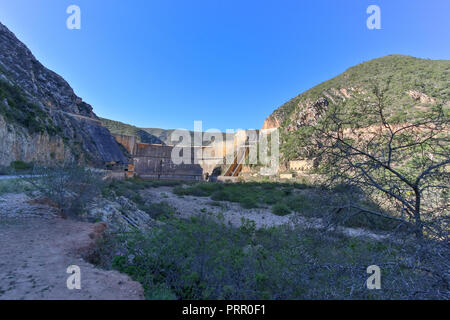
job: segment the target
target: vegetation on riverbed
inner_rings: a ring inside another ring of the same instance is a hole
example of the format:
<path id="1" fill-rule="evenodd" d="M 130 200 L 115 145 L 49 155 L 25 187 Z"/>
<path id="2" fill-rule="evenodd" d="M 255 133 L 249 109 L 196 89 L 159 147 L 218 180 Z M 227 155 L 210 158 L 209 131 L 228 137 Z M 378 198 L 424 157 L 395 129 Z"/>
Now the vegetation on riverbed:
<path id="1" fill-rule="evenodd" d="M 266 208 L 271 210 L 273 214 L 282 216 L 294 213 L 310 218 L 320 218 L 327 224 L 333 224 L 351 227 L 360 227 L 375 230 L 393 230 L 399 227 L 399 223 L 385 217 L 373 216 L 350 207 L 341 210 L 337 210 L 350 202 L 358 204 L 362 207 L 369 209 L 376 209 L 375 205 L 363 195 L 362 191 L 348 186 L 342 185 L 331 188 L 309 185 L 302 183 L 248 182 L 241 182 L 232 184 L 210 183 L 196 183 L 185 186 L 181 185 L 174 187 L 173 192 L 180 196 L 211 197 L 212 201 L 221 202 L 226 201 L 239 203 L 243 209 Z M 402 230 L 409 226 L 403 225 Z"/>
<path id="2" fill-rule="evenodd" d="M 138 232 L 106 237 L 99 244 L 98 250 L 91 257 L 91 261 L 105 268 L 113 268 L 129 275 L 143 285 L 147 299 L 396 299 L 445 298 L 448 283 L 443 276 L 436 271 L 443 267 L 448 256 L 438 256 L 445 251 L 428 252 L 418 250 L 412 243 L 392 243 L 388 241 L 380 242 L 347 237 L 331 232 L 324 233 L 319 230 L 305 230 L 299 226 L 293 229 L 281 227 L 257 230 L 250 221 L 239 228 L 233 228 L 203 215 L 186 220 L 171 218 L 158 228 L 145 233 Z M 367 267 L 374 264 L 382 269 L 382 290 L 367 290 L 366 281 L 369 276 L 366 272 Z"/>
<path id="3" fill-rule="evenodd" d="M 104 182 L 99 190 L 102 196 L 112 199 L 123 196 L 133 201 L 142 210 L 161 222 L 147 231 L 137 230 L 133 232 L 105 234 L 88 258 L 92 263 L 107 269 L 115 269 L 142 283 L 147 299 L 448 299 L 450 291 L 446 274 L 449 251 L 446 243 L 424 239 L 420 244 L 406 234 L 398 234 L 393 238 L 380 241 L 361 237 L 350 237 L 326 228 L 326 224 L 340 224 L 387 231 L 398 230 L 399 225 L 391 225 L 391 220 L 342 211 L 336 212 L 333 208 L 342 207 L 342 202 L 355 201 L 369 208 L 372 204 L 363 197 L 359 190 L 343 185 L 332 188 L 284 183 L 247 183 L 227 184 L 185 183 L 174 181 L 148 181 L 135 178 L 121 181 L 114 180 Z M 306 217 L 320 218 L 326 222 L 324 228 L 307 228 L 301 225 L 257 229 L 253 222 L 246 220 L 240 228 L 229 226 L 220 215 L 213 216 L 208 212 L 199 212 L 198 216 L 183 219 L 174 214 L 174 209 L 160 199 L 146 199 L 140 191 L 160 186 L 171 187 L 181 196 L 211 197 L 216 204 L 236 200 L 239 194 L 259 206 L 269 208 L 276 214 L 282 215 L 297 212 Z M 369 275 L 366 271 L 369 265 L 378 265 L 382 272 L 382 290 L 368 290 L 366 284 Z"/>

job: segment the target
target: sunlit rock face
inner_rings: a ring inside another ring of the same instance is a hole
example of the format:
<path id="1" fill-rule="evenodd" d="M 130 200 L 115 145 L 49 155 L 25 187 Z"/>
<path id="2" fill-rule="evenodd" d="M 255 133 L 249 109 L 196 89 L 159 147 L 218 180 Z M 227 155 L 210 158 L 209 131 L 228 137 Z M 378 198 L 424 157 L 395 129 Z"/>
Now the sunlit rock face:
<path id="1" fill-rule="evenodd" d="M 98 166 L 110 161 L 126 163 L 127 160 L 115 140 L 107 129 L 102 126 L 92 107 L 75 94 L 73 90 L 65 80 L 57 74 L 46 68 L 36 59 L 28 48 L 21 42 L 5 26 L 0 23 L 0 165 L 6 165 L 15 160 L 40 162 L 47 163 L 59 161 L 71 161 Z"/>

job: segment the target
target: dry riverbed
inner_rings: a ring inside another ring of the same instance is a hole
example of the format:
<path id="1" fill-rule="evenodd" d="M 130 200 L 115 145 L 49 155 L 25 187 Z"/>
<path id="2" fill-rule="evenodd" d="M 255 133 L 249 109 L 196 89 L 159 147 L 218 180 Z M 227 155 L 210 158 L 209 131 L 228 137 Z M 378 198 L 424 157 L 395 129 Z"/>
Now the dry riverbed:
<path id="1" fill-rule="evenodd" d="M 243 209 L 240 204 L 226 201 L 213 201 L 208 197 L 184 196 L 180 196 L 173 193 L 173 187 L 160 187 L 156 188 L 150 188 L 142 191 L 142 196 L 146 199 L 150 199 L 154 202 L 164 201 L 171 205 L 177 212 L 180 216 L 185 218 L 201 214 L 209 214 L 212 216 L 222 216 L 225 222 L 230 224 L 235 227 L 240 227 L 244 221 L 251 221 L 255 223 L 256 228 L 265 228 L 274 226 L 289 225 L 300 225 L 306 228 L 324 228 L 323 223 L 321 219 L 313 218 L 307 218 L 297 213 L 281 216 L 273 214 L 270 207 L 265 208 Z M 389 237 L 386 234 L 376 233 L 360 228 L 351 228 L 339 227 L 337 230 L 351 237 L 367 237 L 376 240 L 383 240 Z"/>

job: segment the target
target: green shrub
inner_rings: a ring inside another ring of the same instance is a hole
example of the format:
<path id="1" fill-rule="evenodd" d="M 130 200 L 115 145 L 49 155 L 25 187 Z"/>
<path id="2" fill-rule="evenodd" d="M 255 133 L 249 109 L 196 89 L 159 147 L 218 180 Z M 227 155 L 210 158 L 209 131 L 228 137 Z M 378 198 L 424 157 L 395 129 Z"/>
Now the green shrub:
<path id="1" fill-rule="evenodd" d="M 138 208 L 143 211 L 150 215 L 153 219 L 160 219 L 167 218 L 173 215 L 176 211 L 170 204 L 165 201 L 161 201 L 163 202 L 155 203 L 148 203 L 143 205 L 139 205 Z"/>
<path id="2" fill-rule="evenodd" d="M 215 201 L 229 201 L 231 200 L 231 196 L 229 192 L 225 190 L 220 190 L 216 191 L 212 194 L 211 199 Z"/>
<path id="3" fill-rule="evenodd" d="M 250 196 L 245 196 L 241 198 L 239 202 L 241 206 L 241 207 L 247 209 L 258 208 L 257 198 Z"/>
<path id="4" fill-rule="evenodd" d="M 178 187 L 174 188 L 174 193 L 175 193 L 179 195 L 187 195 L 199 197 L 209 197 L 215 192 L 222 189 L 224 185 L 217 183 L 211 183 L 201 182 L 185 187 Z"/>
<path id="5" fill-rule="evenodd" d="M 33 165 L 34 164 L 21 161 L 14 161 L 10 163 L 10 167 L 14 170 L 21 171 L 29 170 L 33 168 Z"/>
<path id="6" fill-rule="evenodd" d="M 182 181 L 174 180 L 150 180 L 148 184 L 149 184 L 149 186 L 157 188 L 160 187 L 173 187 L 178 186 L 183 183 Z"/>
<path id="7" fill-rule="evenodd" d="M 293 211 L 300 213 L 302 213 L 307 210 L 311 209 L 311 200 L 307 197 L 303 195 L 297 195 L 299 194 L 288 197 L 285 201 L 286 205 Z"/>
<path id="8" fill-rule="evenodd" d="M 24 92 L 17 86 L 0 79 L 0 113 L 5 119 L 14 124 L 17 124 L 27 129 L 31 133 L 41 133 L 46 132 L 51 135 L 55 135 L 61 132 L 61 128 L 54 125 L 53 121 L 41 107 L 28 101 Z M 7 104 L 2 103 L 6 98 Z"/>
<path id="9" fill-rule="evenodd" d="M 196 184 L 183 189 L 182 192 L 183 195 L 188 195 L 202 197 L 206 197 L 210 196 L 215 192 L 223 189 L 225 185 L 218 183 L 208 183 L 203 182 Z M 176 189 L 179 190 L 181 189 Z"/>
<path id="10" fill-rule="evenodd" d="M 172 192 L 177 195 L 182 196 L 186 195 L 185 192 L 185 188 L 181 186 L 177 186 L 173 188 Z"/>
<path id="11" fill-rule="evenodd" d="M 290 208 L 284 203 L 277 203 L 272 206 L 272 212 L 276 215 L 282 216 L 290 214 L 291 212 Z"/>
<path id="12" fill-rule="evenodd" d="M 31 184 L 27 182 L 20 179 L 9 179 L 7 180 L 1 180 L 0 183 L 0 195 L 10 193 L 28 193 L 37 189 Z"/>
<path id="13" fill-rule="evenodd" d="M 260 196 L 263 202 L 267 204 L 274 204 L 282 200 L 286 195 L 286 190 L 282 189 L 273 189 L 267 190 L 267 189 L 260 192 Z"/>

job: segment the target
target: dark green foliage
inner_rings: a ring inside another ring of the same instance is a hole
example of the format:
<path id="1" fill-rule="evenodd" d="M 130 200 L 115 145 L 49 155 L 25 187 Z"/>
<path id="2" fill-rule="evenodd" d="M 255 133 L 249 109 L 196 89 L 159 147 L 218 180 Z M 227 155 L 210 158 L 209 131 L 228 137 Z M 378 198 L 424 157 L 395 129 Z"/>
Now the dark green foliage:
<path id="1" fill-rule="evenodd" d="M 187 195 L 205 197 L 211 197 L 212 200 L 217 201 L 227 201 L 240 203 L 242 207 L 247 209 L 260 207 L 260 204 L 272 205 L 278 202 L 284 201 L 284 198 L 292 193 L 295 188 L 307 188 L 307 186 L 302 184 L 283 184 L 271 182 L 263 183 L 249 182 L 247 183 L 235 183 L 231 184 L 209 183 L 200 183 L 194 184 L 188 187 L 183 187 L 179 186 L 174 189 L 174 193 L 180 195 Z"/>
<path id="2" fill-rule="evenodd" d="M 174 214 L 175 214 L 175 209 L 170 206 L 167 202 L 163 201 L 158 203 L 146 202 L 145 204 L 138 206 L 140 210 L 144 211 L 145 212 L 150 215 L 153 219 L 166 219 Z"/>
<path id="3" fill-rule="evenodd" d="M 10 167 L 12 170 L 19 171 L 24 171 L 31 170 L 33 167 L 33 165 L 34 164 L 21 161 L 14 161 L 10 163 Z"/>
<path id="4" fill-rule="evenodd" d="M 178 195 L 185 195 L 198 196 L 202 197 L 211 196 L 214 192 L 222 190 L 225 186 L 219 183 L 207 183 L 201 182 L 203 183 L 194 184 L 194 185 L 183 188 L 184 187 L 179 187 L 174 189 L 174 193 Z"/>
<path id="5" fill-rule="evenodd" d="M 257 200 L 253 197 L 249 196 L 245 196 L 241 198 L 239 202 L 242 208 L 248 209 L 257 208 L 258 206 Z"/>
<path id="6" fill-rule="evenodd" d="M 291 213 L 291 209 L 284 203 L 277 203 L 273 206 L 272 207 L 272 212 L 277 215 L 282 216 L 287 215 Z"/>
<path id="7" fill-rule="evenodd" d="M 353 208 L 345 208 L 337 212 L 335 208 L 343 207 L 345 204 L 352 203 L 368 210 L 383 212 L 383 210 L 365 197 L 363 191 L 357 187 L 341 184 L 330 188 L 309 186 L 305 184 L 293 183 L 261 183 L 254 182 L 250 183 L 221 184 L 217 183 L 196 183 L 187 187 L 177 186 L 172 191 L 181 196 L 189 195 L 199 197 L 209 197 L 216 202 L 227 201 L 238 203 L 245 209 L 264 207 L 270 207 L 273 213 L 279 215 L 285 215 L 293 213 L 297 213 L 305 217 L 322 219 L 326 224 L 330 224 L 381 231 L 390 231 L 394 230 L 405 231 L 410 227 L 406 225 L 399 228 L 399 222 L 378 216 L 360 212 Z"/>
<path id="8" fill-rule="evenodd" d="M 217 190 L 219 191 L 215 191 L 211 196 L 211 199 L 215 201 L 231 201 L 232 195 L 231 197 L 231 193 L 226 190 Z"/>
<path id="9" fill-rule="evenodd" d="M 298 194 L 287 197 L 285 201 L 287 207 L 291 210 L 298 213 L 305 214 L 308 210 L 313 209 L 313 203 L 312 199 L 304 195 L 300 194 Z"/>
<path id="10" fill-rule="evenodd" d="M 100 244 L 96 257 L 97 264 L 126 273 L 142 284 L 148 299 L 233 299 L 418 299 L 423 298 L 444 299 L 445 284 L 438 275 L 440 264 L 445 265 L 445 256 L 440 257 L 437 251 L 428 255 L 417 256 L 415 247 L 406 243 L 400 245 L 387 242 L 374 242 L 361 239 L 347 238 L 334 233 L 302 229 L 276 228 L 256 230 L 253 224 L 248 223 L 239 228 L 233 228 L 202 216 L 185 220 L 169 219 L 161 226 L 146 233 L 125 234 L 118 237 L 106 237 Z M 366 283 L 368 276 L 365 269 L 374 263 L 382 268 L 382 290 L 367 290 Z M 432 270 L 432 272 L 419 272 L 420 268 Z"/>

